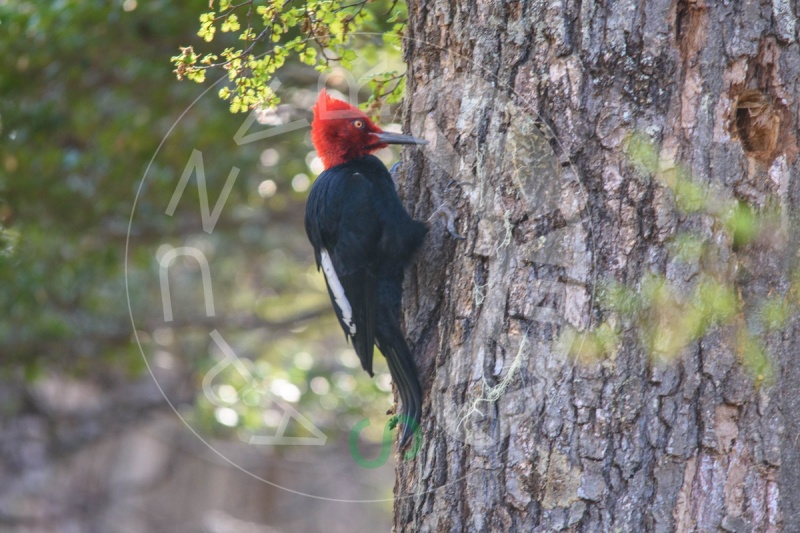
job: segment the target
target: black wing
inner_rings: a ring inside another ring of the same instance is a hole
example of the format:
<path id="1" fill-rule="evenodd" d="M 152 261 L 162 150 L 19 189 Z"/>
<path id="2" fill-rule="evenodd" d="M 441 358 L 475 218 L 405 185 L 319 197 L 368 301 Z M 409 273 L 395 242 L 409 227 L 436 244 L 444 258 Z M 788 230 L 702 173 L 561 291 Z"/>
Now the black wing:
<path id="1" fill-rule="evenodd" d="M 373 185 L 365 176 L 346 167 L 335 167 L 322 173 L 315 182 L 308 199 L 305 221 L 306 231 L 315 251 L 317 266 L 323 270 L 330 298 L 340 324 L 346 335 L 351 341 L 365 371 L 372 375 L 377 294 L 377 279 L 375 271 L 375 256 L 381 234 L 381 227 L 372 199 Z"/>

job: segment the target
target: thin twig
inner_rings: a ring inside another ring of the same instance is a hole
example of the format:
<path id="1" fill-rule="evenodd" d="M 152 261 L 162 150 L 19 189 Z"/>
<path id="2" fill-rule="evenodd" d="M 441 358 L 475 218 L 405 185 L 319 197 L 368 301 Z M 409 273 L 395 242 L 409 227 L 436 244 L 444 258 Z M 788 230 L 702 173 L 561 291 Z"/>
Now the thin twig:
<path id="1" fill-rule="evenodd" d="M 254 0 L 248 0 L 242 3 L 235 6 L 231 6 L 225 14 L 221 14 L 213 19 L 214 22 L 228 17 L 236 10 L 245 5 L 249 4 L 252 6 Z"/>

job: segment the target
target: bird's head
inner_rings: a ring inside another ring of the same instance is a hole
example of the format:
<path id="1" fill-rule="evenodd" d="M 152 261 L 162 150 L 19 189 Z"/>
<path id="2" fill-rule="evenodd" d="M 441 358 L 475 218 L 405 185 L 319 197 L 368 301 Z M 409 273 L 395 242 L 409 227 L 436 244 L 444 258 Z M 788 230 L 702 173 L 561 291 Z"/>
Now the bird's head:
<path id="1" fill-rule="evenodd" d="M 426 141 L 407 135 L 385 132 L 372 122 L 362 111 L 346 102 L 332 98 L 323 88 L 314 107 L 314 119 L 311 126 L 311 135 L 312 141 L 326 169 L 362 157 L 391 144 L 428 144 Z"/>

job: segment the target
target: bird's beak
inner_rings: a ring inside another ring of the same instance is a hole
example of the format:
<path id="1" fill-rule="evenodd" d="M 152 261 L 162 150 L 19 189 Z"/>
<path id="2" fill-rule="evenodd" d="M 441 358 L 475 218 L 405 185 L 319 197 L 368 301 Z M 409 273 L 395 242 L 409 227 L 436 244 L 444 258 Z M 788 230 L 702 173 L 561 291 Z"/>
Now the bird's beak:
<path id="1" fill-rule="evenodd" d="M 388 144 L 424 145 L 428 144 L 427 140 L 419 139 L 409 135 L 387 132 L 382 132 L 380 133 L 373 133 L 374 136 L 378 138 L 381 143 Z"/>

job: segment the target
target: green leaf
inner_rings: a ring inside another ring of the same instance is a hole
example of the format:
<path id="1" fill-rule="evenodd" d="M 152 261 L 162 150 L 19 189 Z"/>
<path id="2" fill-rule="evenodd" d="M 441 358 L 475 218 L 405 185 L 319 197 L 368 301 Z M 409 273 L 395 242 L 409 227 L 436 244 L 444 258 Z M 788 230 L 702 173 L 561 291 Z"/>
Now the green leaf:
<path id="1" fill-rule="evenodd" d="M 238 17 L 234 14 L 230 14 L 223 22 L 221 27 L 221 31 L 224 32 L 238 31 L 240 29 L 240 25 L 238 21 Z"/>

